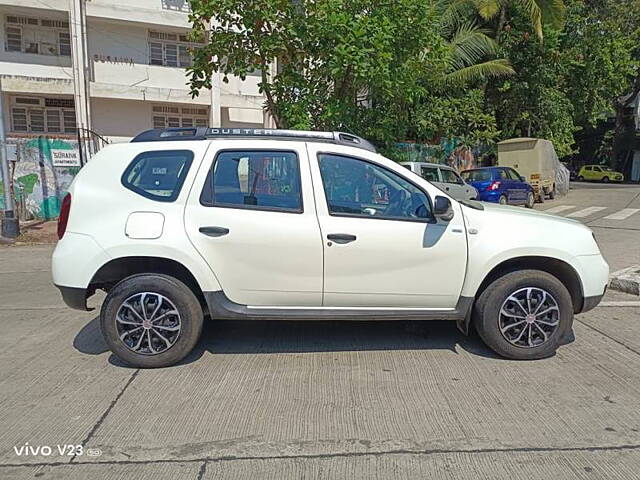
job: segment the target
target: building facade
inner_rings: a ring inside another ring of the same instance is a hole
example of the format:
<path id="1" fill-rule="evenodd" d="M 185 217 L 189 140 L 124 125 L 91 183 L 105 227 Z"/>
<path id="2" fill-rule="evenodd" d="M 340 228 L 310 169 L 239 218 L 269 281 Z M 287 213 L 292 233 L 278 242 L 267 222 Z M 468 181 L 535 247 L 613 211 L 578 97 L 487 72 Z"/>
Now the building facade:
<path id="1" fill-rule="evenodd" d="M 188 0 L 45 0 L 0 0 L 0 93 L 3 97 L 5 133 L 6 137 L 75 137 L 78 127 L 89 129 L 110 141 L 125 141 L 144 129 L 180 126 L 269 127 L 263 111 L 263 97 L 258 90 L 258 77 L 250 76 L 244 81 L 232 77 L 228 83 L 213 82 L 215 87 L 192 99 L 187 84 L 186 69 L 191 63 L 188 48 L 198 45 L 189 41 Z"/>

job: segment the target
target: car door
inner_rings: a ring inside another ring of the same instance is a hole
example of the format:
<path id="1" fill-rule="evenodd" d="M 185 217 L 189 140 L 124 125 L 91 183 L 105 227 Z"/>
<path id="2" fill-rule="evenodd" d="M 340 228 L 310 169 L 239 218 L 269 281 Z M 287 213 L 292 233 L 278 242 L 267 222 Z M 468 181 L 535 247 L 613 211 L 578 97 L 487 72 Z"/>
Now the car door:
<path id="1" fill-rule="evenodd" d="M 322 298 L 323 250 L 315 208 L 306 149 L 304 142 L 289 142 L 281 149 L 274 149 L 273 142 L 248 141 L 241 144 L 237 141 L 214 141 L 210 150 L 215 149 L 202 164 L 185 208 L 185 227 L 189 238 L 204 260 L 210 265 L 226 296 L 232 301 L 243 305 L 266 306 L 320 306 Z"/>
<path id="2" fill-rule="evenodd" d="M 445 192 L 452 196 L 458 200 L 464 200 L 476 197 L 475 196 L 475 192 L 472 193 L 471 187 L 465 184 L 461 177 L 456 172 L 449 168 L 439 167 L 440 175 Z"/>
<path id="3" fill-rule="evenodd" d="M 598 166 L 593 166 L 592 169 L 591 179 L 594 180 L 601 180 L 604 176 L 602 168 Z"/>
<path id="4" fill-rule="evenodd" d="M 500 190 L 502 190 L 507 198 L 508 203 L 517 203 L 517 193 L 515 189 L 514 183 L 511 179 L 505 168 L 496 169 L 497 178 L 500 183 Z"/>
<path id="5" fill-rule="evenodd" d="M 454 308 L 458 300 L 464 279 L 467 255 L 465 228 L 459 205 L 453 201 L 454 217 L 450 222 L 436 221 L 431 212 L 432 196 L 440 191 L 426 183 L 419 187 L 396 165 L 380 165 L 380 155 L 364 151 L 355 156 L 352 149 L 336 146 L 308 144 L 319 224 L 324 242 L 324 288 L 323 305 L 327 307 L 375 307 Z"/>
<path id="6" fill-rule="evenodd" d="M 506 170 L 510 179 L 512 182 L 512 189 L 514 193 L 514 199 L 516 199 L 518 203 L 523 203 L 526 201 L 528 193 L 527 183 L 522 180 L 518 172 L 511 168 L 507 168 Z"/>

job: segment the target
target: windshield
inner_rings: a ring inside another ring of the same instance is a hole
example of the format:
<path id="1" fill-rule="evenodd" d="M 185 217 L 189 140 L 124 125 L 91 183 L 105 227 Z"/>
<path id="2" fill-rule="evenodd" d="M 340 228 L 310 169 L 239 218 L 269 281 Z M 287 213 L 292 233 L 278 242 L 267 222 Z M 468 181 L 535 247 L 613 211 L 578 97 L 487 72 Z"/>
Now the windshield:
<path id="1" fill-rule="evenodd" d="M 614 170 L 610 167 L 606 166 L 603 166 L 600 168 L 604 171 L 612 171 Z"/>
<path id="2" fill-rule="evenodd" d="M 491 180 L 492 176 L 490 170 L 480 169 L 475 170 L 469 170 L 461 172 L 461 175 L 464 180 L 468 182 L 480 181 L 484 181 Z"/>

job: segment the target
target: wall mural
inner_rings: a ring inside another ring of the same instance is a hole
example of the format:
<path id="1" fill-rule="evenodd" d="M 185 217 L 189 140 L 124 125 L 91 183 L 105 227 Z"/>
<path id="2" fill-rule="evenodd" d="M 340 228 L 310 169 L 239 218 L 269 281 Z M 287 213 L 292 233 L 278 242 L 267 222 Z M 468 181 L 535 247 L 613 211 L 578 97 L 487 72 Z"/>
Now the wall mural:
<path id="1" fill-rule="evenodd" d="M 459 171 L 480 166 L 481 160 L 491 152 L 491 148 L 486 145 L 481 145 L 471 148 L 461 144 L 458 139 L 448 139 L 442 138 L 439 144 L 427 144 L 403 142 L 404 143 L 396 143 L 396 152 L 394 152 L 394 158 L 399 161 L 404 162 L 423 162 L 443 164 L 449 165 Z"/>
<path id="2" fill-rule="evenodd" d="M 13 181 L 13 187 L 19 218 L 23 220 L 38 219 L 54 219 L 59 215 L 61 201 L 75 176 L 80 169 L 79 165 L 76 161 L 79 142 L 70 140 L 43 137 L 26 139 L 20 138 L 7 138 L 7 151 L 10 162 Z M 4 208 L 4 198 L 0 194 L 0 206 Z M 4 186 L 0 180 L 0 192 L 4 192 Z M 66 160 L 60 161 L 63 156 Z"/>

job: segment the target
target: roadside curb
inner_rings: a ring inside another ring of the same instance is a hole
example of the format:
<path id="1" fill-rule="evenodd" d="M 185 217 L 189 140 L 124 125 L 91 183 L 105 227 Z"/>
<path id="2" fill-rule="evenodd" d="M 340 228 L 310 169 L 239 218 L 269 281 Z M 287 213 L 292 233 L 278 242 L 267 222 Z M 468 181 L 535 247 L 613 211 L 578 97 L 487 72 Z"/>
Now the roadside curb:
<path id="1" fill-rule="evenodd" d="M 640 296 L 640 265 L 633 265 L 627 268 L 611 273 L 609 287 L 612 289 L 635 295 Z"/>

